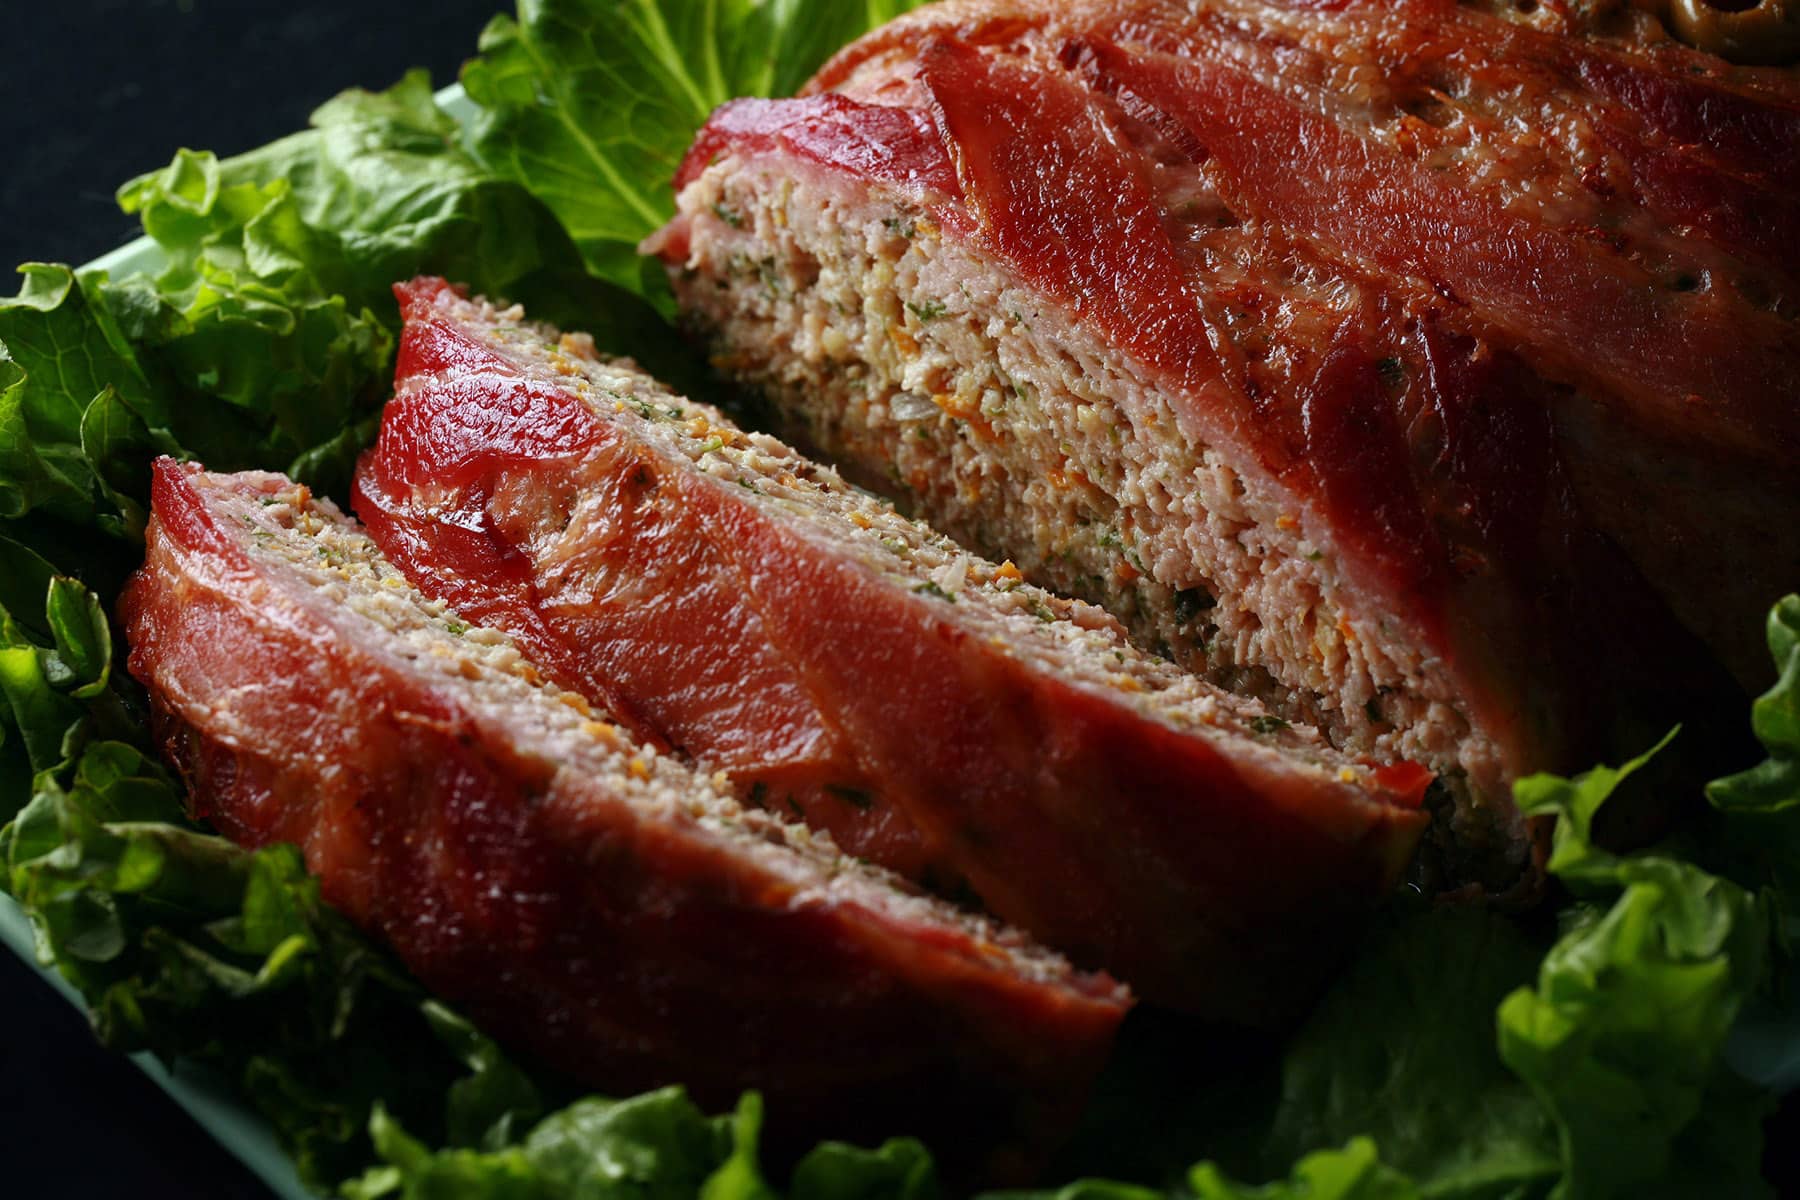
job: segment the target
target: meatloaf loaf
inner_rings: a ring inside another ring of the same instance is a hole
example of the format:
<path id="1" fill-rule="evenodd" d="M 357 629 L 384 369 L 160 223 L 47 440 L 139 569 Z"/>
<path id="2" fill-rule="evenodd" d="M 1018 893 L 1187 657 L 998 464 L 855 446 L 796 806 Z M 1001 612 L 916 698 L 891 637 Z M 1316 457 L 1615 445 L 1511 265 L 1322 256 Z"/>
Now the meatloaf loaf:
<path id="1" fill-rule="evenodd" d="M 537 325 L 429 278 L 398 288 L 405 317 L 396 395 L 356 476 L 356 508 L 384 552 L 424 592 L 512 635 L 555 682 L 587 695 L 611 695 L 683 757 L 730 774 L 746 804 L 799 814 L 848 850 L 980 903 L 1086 965 L 1105 966 L 1147 997 L 1214 1016 L 1268 1023 L 1293 1010 L 1346 946 L 1345 932 L 1398 877 L 1425 821 L 1418 805 L 1429 775 L 1417 766 L 1378 767 L 1337 752 L 1319 736 L 1133 647 L 1106 613 L 1023 584 L 1015 567 L 977 558 L 767 436 L 743 433 L 716 410 L 673 394 L 625 361 L 596 356 L 589 339 Z"/>
<path id="2" fill-rule="evenodd" d="M 507 1042 L 592 1085 L 620 1092 L 679 1081 L 715 1106 L 752 1087 L 767 1093 L 780 1133 L 932 1136 L 952 1158 L 1055 1136 L 1073 1115 L 1127 1004 L 1126 992 L 982 918 L 963 913 L 843 854 L 793 821 L 740 807 L 714 780 L 636 742 L 586 700 L 545 683 L 510 640 L 415 592 L 348 518 L 279 475 L 213 475 L 164 459 L 156 468 L 147 560 L 121 600 L 133 674 L 149 689 L 165 750 L 189 783 L 196 811 L 242 845 L 297 842 L 329 901 L 394 948 L 423 982 Z"/>
<path id="3" fill-rule="evenodd" d="M 1029 579 L 1104 604 L 1145 644 L 1362 755 L 1425 761 L 1458 790 L 1457 837 L 1527 848 L 1507 787 L 1519 774 L 1640 751 L 1679 717 L 1736 709 L 1735 689 L 1694 635 L 1754 681 L 1760 614 L 1800 581 L 1800 83 L 1794 70 L 1741 68 L 1670 42 L 1643 6 L 1419 0 L 953 0 L 919 10 L 842 51 L 795 100 L 732 102 L 713 114 L 679 171 L 679 216 L 647 245 L 664 258 L 684 313 L 721 367 L 768 397 L 780 428 L 972 548 L 1014 561 Z"/>

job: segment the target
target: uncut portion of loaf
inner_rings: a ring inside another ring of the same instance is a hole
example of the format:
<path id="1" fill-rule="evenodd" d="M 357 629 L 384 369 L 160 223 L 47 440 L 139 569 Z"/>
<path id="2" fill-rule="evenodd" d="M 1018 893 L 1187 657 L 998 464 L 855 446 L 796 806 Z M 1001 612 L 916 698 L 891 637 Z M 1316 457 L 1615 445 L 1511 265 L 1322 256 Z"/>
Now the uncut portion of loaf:
<path id="1" fill-rule="evenodd" d="M 164 460 L 158 464 L 147 560 L 121 601 L 133 673 L 149 690 L 168 755 L 191 785 L 195 808 L 241 844 L 299 843 L 328 900 L 391 946 L 430 989 L 466 1009 L 499 1038 L 592 1085 L 617 1092 L 681 1082 L 710 1104 L 730 1103 L 744 1088 L 764 1091 L 781 1132 L 809 1137 L 920 1131 L 980 1153 L 1045 1145 L 1074 1117 L 1128 1001 L 1124 991 L 987 919 L 953 909 L 779 815 L 744 808 L 715 780 L 640 742 L 581 697 L 546 682 L 510 638 L 416 592 L 349 518 L 281 476 L 257 473 L 219 476 Z"/>
<path id="2" fill-rule="evenodd" d="M 1794 72 L 1755 72 L 1584 28 L 1550 34 L 1569 6 L 1483 6 L 1424 0 L 1317 5 L 1254 0 L 964 0 L 922 9 L 845 50 L 796 100 L 733 102 L 714 114 L 677 177 L 679 215 L 648 247 L 663 256 L 686 318 L 720 367 L 769 399 L 779 428 L 976 551 L 1013 560 L 1029 579 L 1107 606 L 1143 644 L 1364 756 L 1424 761 L 1454 792 L 1452 877 L 1501 889 L 1528 864 L 1531 840 L 1509 801 L 1513 778 L 1639 752 L 1677 719 L 1702 722 L 1734 692 L 1678 616 L 1735 664 L 1754 664 L 1759 615 L 1800 576 L 1800 341 L 1794 321 L 1795 160 L 1759 150 L 1800 137 Z"/>
<path id="3" fill-rule="evenodd" d="M 406 321 L 396 397 L 357 476 L 357 509 L 386 553 L 421 589 L 513 634 L 552 678 L 587 695 L 610 695 L 682 756 L 728 773 L 745 804 L 798 813 L 850 851 L 982 904 L 1086 965 L 1105 966 L 1146 996 L 1220 1017 L 1268 1023 L 1301 1006 L 1356 922 L 1399 876 L 1424 822 L 1417 804 L 1429 776 L 1418 767 L 1381 768 L 1337 752 L 1318 735 L 1134 647 L 1104 611 L 1026 585 L 1015 568 L 976 557 L 770 437 L 742 432 L 717 411 L 673 394 L 626 361 L 596 356 L 588 339 L 532 323 L 433 279 L 400 288 Z"/>

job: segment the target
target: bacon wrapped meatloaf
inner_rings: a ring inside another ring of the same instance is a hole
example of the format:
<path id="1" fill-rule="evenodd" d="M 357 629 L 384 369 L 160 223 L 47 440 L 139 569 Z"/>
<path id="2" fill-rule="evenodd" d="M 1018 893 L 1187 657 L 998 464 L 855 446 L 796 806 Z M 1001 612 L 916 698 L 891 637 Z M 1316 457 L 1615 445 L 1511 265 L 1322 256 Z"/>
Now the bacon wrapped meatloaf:
<path id="1" fill-rule="evenodd" d="M 590 339 L 534 324 L 430 278 L 399 287 L 405 320 L 396 395 L 356 476 L 356 508 L 387 555 L 423 591 L 475 620 L 507 630 L 551 679 L 631 714 L 639 730 L 706 769 L 726 772 L 746 804 L 801 816 L 848 851 L 980 904 L 1089 966 L 1105 966 L 1147 997 L 1213 1016 L 1266 1024 L 1291 1014 L 1348 947 L 1348 933 L 1398 878 L 1422 829 L 1423 767 L 1366 763 L 1334 749 L 1313 729 L 1288 722 L 1134 647 L 1106 613 L 1025 584 L 1016 568 L 979 559 L 767 435 L 744 434 L 719 411 L 672 393 L 627 361 L 595 355 Z"/>
<path id="2" fill-rule="evenodd" d="M 703 128 L 677 178 L 679 216 L 655 238 L 688 322 L 709 342 L 715 363 L 768 398 L 783 429 L 975 550 L 1014 561 L 1032 581 L 1106 605 L 1145 645 L 1364 756 L 1424 761 L 1450 785 L 1451 874 L 1500 888 L 1528 862 L 1530 840 L 1508 798 L 1513 778 L 1640 750 L 1676 720 L 1736 706 L 1717 654 L 1748 683 L 1764 668 L 1753 640 L 1761 612 L 1800 578 L 1800 81 L 1792 70 L 1743 68 L 1669 40 L 1645 6 L 1389 0 L 950 0 L 907 16 L 840 52 L 797 99 L 728 103 Z"/>
<path id="3" fill-rule="evenodd" d="M 158 736 L 191 788 L 197 812 L 241 844 L 298 843 L 328 902 L 390 945 L 431 990 L 465 1009 L 492 1034 L 558 1070 L 614 1093 L 684 1083 L 707 1105 L 730 1105 L 745 1088 L 764 1092 L 779 1137 L 927 1135 L 962 1168 L 1010 1176 L 1073 1121 L 1129 1001 L 1125 991 L 992 922 L 933 899 L 776 814 L 741 807 L 720 782 L 640 742 L 580 696 L 549 685 L 509 639 L 414 591 L 351 520 L 280 475 L 211 474 L 164 459 L 157 465 L 146 562 L 121 601 L 132 672 L 151 693 Z"/>

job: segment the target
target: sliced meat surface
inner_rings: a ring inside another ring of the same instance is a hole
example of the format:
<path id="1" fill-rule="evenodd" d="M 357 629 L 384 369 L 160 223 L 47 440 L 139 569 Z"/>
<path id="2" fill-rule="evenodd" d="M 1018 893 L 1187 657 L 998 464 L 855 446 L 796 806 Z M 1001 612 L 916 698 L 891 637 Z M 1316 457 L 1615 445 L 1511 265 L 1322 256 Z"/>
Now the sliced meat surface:
<path id="1" fill-rule="evenodd" d="M 670 393 L 626 361 L 599 358 L 581 335 L 560 334 L 427 278 L 399 288 L 405 319 L 396 396 L 356 477 L 356 508 L 385 552 L 423 591 L 513 635 L 548 675 L 571 690 L 616 697 L 681 756 L 729 774 L 746 804 L 800 815 L 848 850 L 981 905 L 1087 965 L 1106 967 L 1147 997 L 1217 1017 L 1267 1024 L 1302 1006 L 1364 913 L 1399 878 L 1426 820 L 1418 805 L 1430 774 L 1415 765 L 1380 767 L 1334 751 L 1320 736 L 1138 650 L 1103 611 L 1025 585 L 1015 567 L 979 559 L 768 436 L 742 433 L 719 412 Z"/>
<path id="2" fill-rule="evenodd" d="M 964 913 L 840 852 L 796 823 L 742 808 L 717 782 L 638 742 L 581 697 L 547 684 L 510 639 L 413 590 L 350 519 L 279 475 L 215 475 L 164 460 L 157 465 L 146 562 L 121 600 L 133 674 L 148 688 L 168 756 L 190 784 L 194 809 L 242 845 L 297 842 L 328 901 L 393 948 L 422 981 L 507 1043 L 593 1085 L 616 1093 L 681 1082 L 708 1105 L 729 1105 L 744 1088 L 765 1093 L 779 1137 L 926 1135 L 957 1161 L 1022 1164 L 1070 1125 L 1129 1000 L 1125 991 L 983 918 Z"/>
<path id="3" fill-rule="evenodd" d="M 1450 873 L 1493 887 L 1529 864 L 1530 835 L 1509 805 L 1514 778 L 1639 752 L 1678 719 L 1695 731 L 1742 700 L 1716 656 L 1756 683 L 1761 614 L 1800 579 L 1800 214 L 1791 185 L 1800 138 L 1800 80 L 1792 70 L 1740 68 L 1666 42 L 1650 20 L 1577 22 L 1571 6 L 1234 0 L 958 0 L 922 9 L 842 51 L 797 99 L 727 103 L 701 131 L 677 178 L 679 216 L 646 247 L 664 257 L 685 316 L 721 368 L 768 397 L 785 432 L 976 551 L 1013 560 L 1029 579 L 1107 606 L 1143 644 L 1364 756 L 1423 761 L 1447 780 L 1449 837 L 1472 851 Z"/>

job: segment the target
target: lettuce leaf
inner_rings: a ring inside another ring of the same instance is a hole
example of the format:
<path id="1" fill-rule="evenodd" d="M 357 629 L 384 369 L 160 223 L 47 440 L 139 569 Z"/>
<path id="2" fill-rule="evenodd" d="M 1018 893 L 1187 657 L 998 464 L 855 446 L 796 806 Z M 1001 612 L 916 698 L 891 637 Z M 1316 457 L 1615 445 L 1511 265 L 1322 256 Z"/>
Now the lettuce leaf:
<path id="1" fill-rule="evenodd" d="M 14 520 L 36 511 L 115 536 L 129 537 L 141 531 L 144 515 L 141 502 L 119 492 L 137 460 L 149 461 L 143 449 L 158 445 L 148 426 L 166 420 L 166 407 L 115 324 L 66 266 L 35 263 L 20 267 L 24 278 L 18 296 L 0 300 L 0 519 Z"/>
<path id="2" fill-rule="evenodd" d="M 1752 728 L 1769 756 L 1753 768 L 1714 782 L 1706 789 L 1709 800 L 1729 817 L 1729 850 L 1748 878 L 1773 877 L 1785 895 L 1800 896 L 1800 822 L 1793 817 L 1800 804 L 1800 596 L 1788 596 L 1773 608 L 1766 623 L 1768 644 L 1777 669 L 1777 681 L 1752 707 Z"/>
<path id="3" fill-rule="evenodd" d="M 414 71 L 385 93 L 347 92 L 317 110 L 310 129 L 233 159 L 182 150 L 165 169 L 136 178 L 119 189 L 121 207 L 139 216 L 164 260 L 158 273 L 117 280 L 56 265 L 28 264 L 20 295 L 0 302 L 0 520 L 53 517 L 78 527 L 74 541 L 93 554 L 128 566 L 144 520 L 149 461 L 158 453 L 192 454 L 215 469 L 278 468 L 339 495 L 388 389 L 398 317 L 390 286 L 419 272 L 441 273 L 494 296 L 556 294 L 564 303 L 542 305 L 546 316 L 578 319 L 604 349 L 635 352 L 650 365 L 692 378 L 691 356 L 678 350 L 672 332 L 646 305 L 586 277 L 570 278 L 580 255 L 553 215 L 520 185 L 495 178 L 461 148 L 459 125 L 436 105 L 425 73 Z M 45 538 L 15 526 L 11 533 L 42 552 L 71 538 Z"/>
<path id="4" fill-rule="evenodd" d="M 378 407 L 386 394 L 398 317 L 389 290 L 394 281 L 431 269 L 498 296 L 530 273 L 572 262 L 575 252 L 553 218 L 521 189 L 490 178 L 457 146 L 457 123 L 435 105 L 426 75 L 415 71 L 384 93 L 347 92 L 315 111 L 311 129 L 230 160 L 183 150 L 165 169 L 135 179 L 119 189 L 121 207 L 139 215 L 169 263 L 155 279 L 92 282 L 104 306 L 127 315 L 121 323 L 146 367 L 172 398 L 169 430 L 177 442 L 218 470 L 250 466 L 316 468 L 320 459 L 300 457 L 337 438 Z"/>
<path id="5" fill-rule="evenodd" d="M 1772 609 L 1767 626 L 1768 642 L 1777 667 L 1777 683 L 1753 705 L 1753 728 L 1769 754 L 1765 761 L 1749 770 L 1715 782 L 1707 789 L 1710 800 L 1727 815 L 1722 850 L 1735 877 L 1752 885 L 1761 880 L 1773 880 L 1784 907 L 1786 932 L 1791 940 L 1800 930 L 1794 911 L 1800 892 L 1800 823 L 1794 816 L 1800 805 L 1800 596 L 1789 596 Z M 1755 998 L 1735 1030 L 1726 1052 L 1739 1074 L 1764 1088 L 1788 1092 L 1800 1086 L 1800 960 L 1789 954 L 1776 993 Z"/>
<path id="6" fill-rule="evenodd" d="M 516 1144 L 488 1150 L 447 1149 L 434 1152 L 408 1134 L 383 1110 L 376 1110 L 372 1137 L 384 1162 L 344 1187 L 349 1200 L 421 1200 L 452 1195 L 462 1200 L 555 1200 L 559 1198 L 650 1198 L 720 1200 L 848 1200 L 937 1200 L 941 1194 L 930 1156 L 918 1143 L 900 1138 L 871 1151 L 836 1143 L 821 1144 L 800 1160 L 784 1193 L 778 1193 L 766 1179 L 758 1157 L 763 1106 L 756 1093 L 745 1094 L 732 1114 L 706 1118 L 679 1088 L 666 1088 L 622 1101 L 587 1097 L 545 1118 Z"/>
<path id="7" fill-rule="evenodd" d="M 1725 1048 L 1748 1007 L 1771 992 L 1783 951 L 1779 896 L 1772 888 L 1754 892 L 1664 850 L 1617 855 L 1593 843 L 1594 819 L 1620 786 L 1668 741 L 1637 759 L 1570 778 L 1541 775 L 1519 781 L 1514 794 L 1523 811 L 1557 818 L 1549 870 L 1576 894 L 1547 945 L 1505 917 L 1474 912 L 1414 914 L 1378 931 L 1285 1052 L 1280 1099 L 1268 1121 L 1261 1173 L 1292 1176 L 1259 1188 L 1238 1184 L 1215 1162 L 1196 1168 L 1188 1182 L 1197 1196 L 1218 1198 L 1359 1197 L 1548 1197 L 1559 1200 L 1773 1194 L 1761 1177 L 1762 1123 L 1774 1107 L 1774 1094 L 1736 1073 Z M 1781 636 L 1776 653 L 1792 653 L 1792 641 Z"/>
<path id="8" fill-rule="evenodd" d="M 1758 895 L 1673 856 L 1652 852 L 1616 857 L 1587 841 L 1593 815 L 1622 780 L 1643 764 L 1648 754 L 1617 769 L 1598 768 L 1572 780 L 1539 775 L 1520 781 L 1514 792 L 1524 812 L 1558 817 L 1550 869 L 1582 898 L 1563 914 L 1564 932 L 1541 962 L 1536 986 L 1512 992 L 1498 1009 L 1500 1057 L 1531 1087 L 1558 1125 L 1565 1175 L 1551 1195 L 1561 1198 L 1689 1195 L 1698 1151 L 1716 1143 L 1712 1122 L 1755 1131 L 1773 1105 L 1766 1093 L 1747 1093 L 1728 1068 L 1721 1053 L 1744 1004 L 1768 985 L 1781 927 L 1772 892 Z M 1767 1194 L 1756 1182 L 1759 1160 L 1755 1153 L 1712 1164 L 1705 1173 L 1725 1195 Z"/>
<path id="9" fill-rule="evenodd" d="M 835 49 L 924 0 L 685 0 L 520 0 L 517 19 L 500 14 L 479 40 L 481 57 L 465 65 L 461 82 L 483 111 L 471 124 L 470 145 L 479 159 L 500 177 L 521 183 L 549 206 L 573 237 L 590 272 L 660 301 L 667 295 L 660 266 L 638 258 L 635 247 L 673 215 L 672 177 L 696 131 L 716 107 L 737 96 L 791 95 Z"/>
<path id="10" fill-rule="evenodd" d="M 1522 1080 L 1503 1064 L 1494 1039 L 1494 1009 L 1506 995 L 1530 979 L 1544 951 L 1533 938 L 1504 916 L 1476 909 L 1429 909 L 1387 922 L 1367 942 L 1283 1055 L 1281 1100 L 1269 1124 L 1263 1155 L 1264 1170 L 1274 1173 L 1322 1146 L 1374 1144 L 1387 1164 L 1405 1173 L 1423 1197 L 1493 1197 L 1537 1191 L 1560 1174 L 1562 1161 L 1551 1117 Z"/>
<path id="11" fill-rule="evenodd" d="M 1231 1182 L 1211 1164 L 1202 1164 L 1194 1169 L 1189 1182 L 1198 1200 L 1420 1200 L 1424 1194 L 1411 1179 L 1381 1163 L 1374 1143 L 1365 1137 L 1350 1141 L 1342 1150 L 1317 1151 L 1298 1161 L 1289 1180 L 1251 1188 Z"/>

